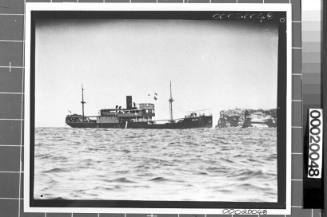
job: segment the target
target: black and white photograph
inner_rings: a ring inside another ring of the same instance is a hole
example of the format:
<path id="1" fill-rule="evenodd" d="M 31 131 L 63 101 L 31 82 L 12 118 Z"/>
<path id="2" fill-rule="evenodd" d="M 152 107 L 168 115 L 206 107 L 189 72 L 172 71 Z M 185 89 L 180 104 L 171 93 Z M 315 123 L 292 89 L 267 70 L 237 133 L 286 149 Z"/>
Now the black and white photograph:
<path id="1" fill-rule="evenodd" d="M 70 200 L 216 202 L 277 203 L 279 187 L 285 184 L 285 173 L 279 170 L 286 166 L 278 162 L 279 155 L 284 156 L 286 151 L 286 71 L 286 62 L 280 62 L 286 54 L 285 31 L 286 13 L 271 11 L 213 11 L 184 13 L 178 12 L 109 12 L 83 13 L 75 16 L 46 13 L 34 16 L 33 47 L 33 102 L 32 159 L 33 163 L 32 198 L 36 200 Z"/>

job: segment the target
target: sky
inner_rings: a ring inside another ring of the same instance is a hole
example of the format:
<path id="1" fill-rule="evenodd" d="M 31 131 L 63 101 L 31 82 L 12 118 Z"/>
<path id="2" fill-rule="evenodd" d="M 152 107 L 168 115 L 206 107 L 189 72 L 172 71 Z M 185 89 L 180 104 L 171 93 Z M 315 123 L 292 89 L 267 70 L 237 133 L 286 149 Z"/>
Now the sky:
<path id="1" fill-rule="evenodd" d="M 116 104 L 125 107 L 125 95 L 132 95 L 135 103 L 154 103 L 156 112 L 155 119 L 162 120 L 169 119 L 169 82 L 172 82 L 174 118 L 181 118 L 190 112 L 205 109 L 214 116 L 219 116 L 219 110 L 238 108 L 266 109 L 277 108 L 277 55 L 278 31 L 277 26 L 266 24 L 254 24 L 243 22 L 229 21 L 189 20 L 124 20 L 97 19 L 89 20 L 43 20 L 36 23 L 35 64 L 35 121 L 36 127 L 65 127 L 65 117 L 69 112 L 81 114 L 81 84 L 85 90 L 85 115 L 98 115 L 98 111 L 103 108 L 114 108 Z M 159 95 L 156 101 L 152 97 L 155 92 Z"/>

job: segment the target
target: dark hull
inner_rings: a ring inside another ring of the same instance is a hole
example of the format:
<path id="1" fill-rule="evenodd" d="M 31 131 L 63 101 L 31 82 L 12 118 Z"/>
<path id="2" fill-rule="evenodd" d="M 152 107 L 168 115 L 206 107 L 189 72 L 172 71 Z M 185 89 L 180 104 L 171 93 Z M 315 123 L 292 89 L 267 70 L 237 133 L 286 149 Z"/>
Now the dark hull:
<path id="1" fill-rule="evenodd" d="M 211 128 L 212 126 L 212 116 L 200 116 L 202 117 L 190 118 L 186 118 L 177 122 L 171 122 L 167 123 L 159 124 L 144 122 L 129 122 L 115 123 L 106 123 L 86 122 L 66 122 L 67 125 L 74 128 L 117 128 L 140 129 L 179 129 L 202 128 Z"/>

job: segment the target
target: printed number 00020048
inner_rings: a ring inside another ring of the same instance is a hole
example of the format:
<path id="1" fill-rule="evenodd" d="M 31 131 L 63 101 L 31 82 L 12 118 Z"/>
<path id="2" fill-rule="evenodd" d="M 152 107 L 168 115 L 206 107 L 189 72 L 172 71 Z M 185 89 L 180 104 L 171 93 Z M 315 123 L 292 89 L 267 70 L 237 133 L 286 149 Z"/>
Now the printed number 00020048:
<path id="1" fill-rule="evenodd" d="M 309 112 L 309 140 L 308 161 L 308 178 L 321 178 L 322 158 L 322 135 L 323 131 L 322 128 L 323 124 L 322 119 L 322 110 L 320 109 L 310 109 Z"/>

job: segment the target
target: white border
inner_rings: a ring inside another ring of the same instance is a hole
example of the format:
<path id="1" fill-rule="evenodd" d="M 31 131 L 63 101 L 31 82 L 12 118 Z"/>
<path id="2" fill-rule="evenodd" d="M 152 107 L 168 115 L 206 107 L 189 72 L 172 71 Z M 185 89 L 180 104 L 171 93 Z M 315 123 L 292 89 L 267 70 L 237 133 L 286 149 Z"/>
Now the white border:
<path id="1" fill-rule="evenodd" d="M 201 3 L 191 4 L 169 3 L 162 4 L 152 3 L 117 3 L 113 4 L 107 3 L 26 3 L 25 32 L 26 39 L 25 48 L 25 84 L 24 117 L 25 117 L 24 132 L 24 212 L 54 212 L 58 213 L 62 212 L 73 213 L 118 213 L 175 214 L 223 214 L 223 209 L 201 209 L 179 208 L 91 208 L 69 207 L 29 207 L 30 202 L 29 198 L 30 194 L 29 184 L 30 168 L 29 169 L 30 161 L 30 94 L 30 68 L 31 16 L 31 11 L 64 11 L 66 10 L 73 11 L 140 11 L 138 10 L 147 11 L 285 11 L 287 15 L 286 23 L 287 33 L 287 100 L 286 141 L 286 209 L 266 209 L 268 215 L 287 215 L 291 213 L 291 134 L 292 126 L 291 122 L 292 102 L 292 40 L 291 4 L 243 4 L 224 4 L 226 3 L 219 4 Z"/>

